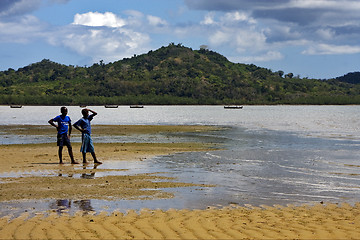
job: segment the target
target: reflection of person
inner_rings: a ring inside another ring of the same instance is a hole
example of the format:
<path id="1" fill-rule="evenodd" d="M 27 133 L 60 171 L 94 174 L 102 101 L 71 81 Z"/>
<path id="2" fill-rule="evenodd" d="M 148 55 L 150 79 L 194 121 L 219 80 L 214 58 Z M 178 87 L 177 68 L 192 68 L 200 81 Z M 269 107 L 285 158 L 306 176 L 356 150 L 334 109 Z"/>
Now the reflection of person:
<path id="1" fill-rule="evenodd" d="M 75 204 L 77 204 L 80 210 L 84 211 L 84 213 L 87 213 L 91 211 L 94 211 L 93 207 L 91 205 L 91 200 L 80 200 L 78 201 L 74 201 Z"/>
<path id="2" fill-rule="evenodd" d="M 94 160 L 94 163 L 100 164 L 102 163 L 97 160 L 96 156 L 91 136 L 91 126 L 90 121 L 98 114 L 94 111 L 86 108 L 82 110 L 82 112 L 83 118 L 79 119 L 74 125 L 74 127 L 78 130 L 82 132 L 82 143 L 80 151 L 82 152 L 83 158 L 83 163 L 86 163 L 86 152 L 90 152 Z M 89 112 L 93 113 L 89 117 Z"/>
<path id="3" fill-rule="evenodd" d="M 56 210 L 57 213 L 62 214 L 62 213 L 71 211 L 71 209 L 75 209 L 76 207 L 76 205 L 79 209 L 79 210 L 83 211 L 83 214 L 87 214 L 92 211 L 94 211 L 94 209 L 91 204 L 91 200 L 79 200 L 75 201 L 67 199 L 60 199 L 62 200 L 57 200 L 53 202 L 49 203 L 51 204 L 49 205 L 51 209 Z"/>
<path id="4" fill-rule="evenodd" d="M 70 210 L 71 208 L 71 200 L 65 199 L 60 199 L 50 203 L 49 208 L 50 206 L 50 209 L 56 210 L 56 212 L 60 214 Z"/>
<path id="5" fill-rule="evenodd" d="M 72 128 L 71 124 L 71 120 L 69 116 L 67 116 L 68 111 L 66 107 L 61 107 L 61 115 L 49 120 L 48 123 L 53 126 L 58 130 L 57 139 L 57 145 L 59 148 L 58 153 L 59 159 L 59 163 L 61 164 L 63 163 L 62 158 L 62 154 L 63 146 L 65 145 L 67 146 L 69 155 L 71 159 L 71 164 L 75 164 L 78 162 L 75 162 L 73 155 L 72 147 L 70 141 L 71 132 Z M 53 122 L 57 122 L 57 126 L 55 123 Z"/>
<path id="6" fill-rule="evenodd" d="M 93 167 L 94 171 L 89 172 L 91 173 L 85 173 L 87 172 L 82 173 L 81 178 L 86 179 L 94 179 L 95 177 L 95 171 L 98 165 L 96 164 L 95 163 Z M 84 171 L 85 170 L 87 169 L 85 164 L 83 167 Z"/>
<path id="7" fill-rule="evenodd" d="M 70 209 L 71 207 L 71 201 L 67 199 L 62 199 L 64 200 L 58 200 L 56 201 L 57 207 L 58 207 L 57 212 L 61 212 L 60 213 Z"/>

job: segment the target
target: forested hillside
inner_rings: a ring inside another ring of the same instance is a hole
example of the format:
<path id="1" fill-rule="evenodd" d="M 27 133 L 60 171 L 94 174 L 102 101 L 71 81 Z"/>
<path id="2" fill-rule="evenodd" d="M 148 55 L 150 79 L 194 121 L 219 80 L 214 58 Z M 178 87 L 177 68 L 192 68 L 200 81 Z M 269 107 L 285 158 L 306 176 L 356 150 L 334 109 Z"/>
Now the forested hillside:
<path id="1" fill-rule="evenodd" d="M 58 105 L 142 104 L 360 104 L 360 87 L 359 80 L 355 81 L 340 78 L 328 80 L 306 79 L 294 77 L 292 73 L 285 74 L 281 71 L 274 72 L 270 70 L 252 65 L 232 63 L 223 56 L 215 52 L 204 49 L 194 50 L 180 45 L 173 44 L 145 54 L 107 64 L 101 61 L 89 67 L 79 67 L 62 65 L 45 59 L 40 62 L 15 70 L 11 69 L 0 72 L 0 104 Z"/>
<path id="2" fill-rule="evenodd" d="M 351 72 L 353 73 L 349 73 L 341 77 L 337 77 L 336 79 L 342 82 L 344 82 L 354 84 L 360 84 L 360 72 Z"/>

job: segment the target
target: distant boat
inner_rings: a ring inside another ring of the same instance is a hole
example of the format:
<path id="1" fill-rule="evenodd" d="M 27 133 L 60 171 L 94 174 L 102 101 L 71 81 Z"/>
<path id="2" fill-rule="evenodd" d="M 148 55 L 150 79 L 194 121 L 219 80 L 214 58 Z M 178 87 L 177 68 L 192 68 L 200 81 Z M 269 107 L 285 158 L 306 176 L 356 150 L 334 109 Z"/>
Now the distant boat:
<path id="1" fill-rule="evenodd" d="M 130 108 L 144 108 L 144 106 L 142 105 L 131 105 Z"/>
<path id="2" fill-rule="evenodd" d="M 87 106 L 85 105 L 80 105 L 81 108 L 85 108 Z"/>
<path id="3" fill-rule="evenodd" d="M 10 108 L 22 108 L 22 105 L 10 105 Z"/>
<path id="4" fill-rule="evenodd" d="M 241 109 L 244 107 L 242 106 L 224 106 L 225 109 Z"/>
<path id="5" fill-rule="evenodd" d="M 105 108 L 118 108 L 118 105 L 105 105 Z"/>

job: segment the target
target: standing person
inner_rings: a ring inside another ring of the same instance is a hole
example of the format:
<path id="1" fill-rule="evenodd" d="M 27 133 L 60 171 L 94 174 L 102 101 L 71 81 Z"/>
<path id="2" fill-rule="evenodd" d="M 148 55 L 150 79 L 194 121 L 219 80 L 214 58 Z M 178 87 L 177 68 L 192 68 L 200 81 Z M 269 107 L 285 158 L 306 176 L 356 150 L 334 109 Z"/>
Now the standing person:
<path id="1" fill-rule="evenodd" d="M 86 108 L 82 110 L 82 112 L 83 118 L 79 119 L 73 126 L 82 133 L 82 143 L 81 147 L 80 152 L 82 152 L 83 158 L 83 163 L 87 163 L 86 158 L 86 152 L 90 152 L 94 160 L 94 163 L 98 164 L 102 163 L 97 160 L 96 156 L 91 136 L 91 126 L 90 121 L 98 114 L 94 111 Z M 89 112 L 93 113 L 89 117 Z"/>
<path id="2" fill-rule="evenodd" d="M 57 116 L 54 118 L 49 120 L 48 123 L 56 128 L 58 132 L 57 137 L 57 146 L 59 147 L 58 151 L 59 161 L 60 164 L 63 164 L 62 158 L 62 154 L 63 146 L 66 145 L 68 149 L 68 151 L 71 161 L 72 164 L 77 164 L 74 159 L 73 154 L 72 147 L 70 142 L 70 138 L 72 129 L 71 120 L 69 116 L 67 116 L 68 111 L 66 107 L 61 107 L 60 112 L 61 110 L 61 115 Z M 57 121 L 57 124 L 53 123 Z"/>

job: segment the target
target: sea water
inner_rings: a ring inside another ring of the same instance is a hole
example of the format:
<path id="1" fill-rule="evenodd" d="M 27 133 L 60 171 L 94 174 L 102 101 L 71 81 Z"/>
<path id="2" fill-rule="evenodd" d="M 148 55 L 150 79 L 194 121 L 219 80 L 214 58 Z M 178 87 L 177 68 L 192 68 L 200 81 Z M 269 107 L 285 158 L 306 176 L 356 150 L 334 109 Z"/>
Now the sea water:
<path id="1" fill-rule="evenodd" d="M 175 194 L 174 199 L 148 200 L 134 200 L 106 201 L 91 199 L 73 202 L 70 211 L 82 210 L 116 210 L 150 208 L 198 208 L 202 209 L 211 206 L 226 206 L 230 204 L 242 205 L 246 204 L 259 205 L 316 203 L 321 202 L 343 202 L 354 203 L 360 200 L 360 135 L 359 131 L 360 121 L 360 106 L 246 106 L 242 109 L 225 109 L 221 106 L 146 106 L 142 109 L 131 109 L 127 106 L 111 109 L 98 106 L 92 108 L 99 113 L 92 124 L 113 125 L 117 124 L 166 125 L 213 125 L 225 127 L 222 131 L 160 135 L 146 138 L 142 136 L 129 136 L 131 142 L 150 141 L 198 141 L 218 144 L 225 150 L 176 154 L 157 157 L 139 162 L 122 162 L 108 161 L 98 167 L 109 169 L 129 169 L 126 174 L 161 172 L 166 176 L 176 177 L 178 181 L 217 185 L 214 187 L 165 189 Z M 11 109 L 7 106 L 0 106 L 0 125 L 26 124 L 35 125 L 46 125 L 49 119 L 59 114 L 60 107 L 24 107 L 20 109 Z M 22 208 L 27 204 L 38 209 L 69 209 L 66 204 L 73 200 L 67 199 L 46 200 L 34 203 L 24 202 Z M 13 138 L 0 135 L 0 144 L 26 143 L 30 141 L 45 142 L 50 140 L 39 138 Z M 80 107 L 68 107 L 73 121 L 80 117 Z M 109 139 L 105 137 L 98 137 L 95 142 L 118 141 L 127 141 L 126 138 L 118 139 Z M 2 209 L 10 208 L 11 203 L 2 203 Z M 107 173 L 96 173 L 96 177 Z"/>
<path id="2" fill-rule="evenodd" d="M 146 106 L 143 108 L 129 108 L 129 106 L 120 106 L 117 108 L 105 108 L 101 106 L 90 107 L 99 113 L 92 124 L 113 125 L 121 124 L 128 125 L 179 125 L 216 125 L 239 126 L 248 129 L 265 129 L 289 131 L 312 136 L 327 137 L 338 137 L 359 138 L 360 110 L 360 105 L 348 106 L 293 106 L 282 105 L 278 106 L 246 106 L 242 109 L 225 109 L 221 106 Z M 60 114 L 60 106 L 25 106 L 21 108 L 11 108 L 8 106 L 0 106 L 0 125 L 47 125 L 48 120 Z M 74 122 L 81 117 L 81 108 L 74 106 L 69 106 L 69 114 Z"/>

